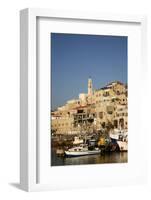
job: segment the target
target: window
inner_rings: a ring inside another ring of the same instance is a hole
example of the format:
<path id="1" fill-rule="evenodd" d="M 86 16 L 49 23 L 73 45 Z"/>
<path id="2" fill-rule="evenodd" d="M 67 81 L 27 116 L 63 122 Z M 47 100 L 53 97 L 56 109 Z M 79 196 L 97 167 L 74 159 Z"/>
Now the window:
<path id="1" fill-rule="evenodd" d="M 81 110 L 78 110 L 78 113 L 83 113 L 85 111 Z"/>
<path id="2" fill-rule="evenodd" d="M 102 119 L 103 117 L 103 112 L 99 112 L 99 118 Z"/>
<path id="3" fill-rule="evenodd" d="M 104 92 L 103 96 L 105 97 L 109 96 L 109 92 Z"/>
<path id="4" fill-rule="evenodd" d="M 117 90 L 117 95 L 120 95 L 120 91 Z"/>
<path id="5" fill-rule="evenodd" d="M 114 109 L 114 107 L 112 106 L 107 106 L 106 109 L 108 114 L 112 114 Z"/>

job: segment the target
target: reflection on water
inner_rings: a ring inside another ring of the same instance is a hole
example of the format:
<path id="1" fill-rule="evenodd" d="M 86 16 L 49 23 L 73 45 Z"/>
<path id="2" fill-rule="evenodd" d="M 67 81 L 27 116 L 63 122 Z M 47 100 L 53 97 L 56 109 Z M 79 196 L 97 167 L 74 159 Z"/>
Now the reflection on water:
<path id="1" fill-rule="evenodd" d="M 77 157 L 57 157 L 54 150 L 53 149 L 51 156 L 51 166 L 55 166 L 72 165 L 76 165 L 91 164 L 95 164 L 112 163 L 127 163 L 128 161 L 128 152 L 116 152 L 106 153 L 99 155 L 92 155 Z"/>

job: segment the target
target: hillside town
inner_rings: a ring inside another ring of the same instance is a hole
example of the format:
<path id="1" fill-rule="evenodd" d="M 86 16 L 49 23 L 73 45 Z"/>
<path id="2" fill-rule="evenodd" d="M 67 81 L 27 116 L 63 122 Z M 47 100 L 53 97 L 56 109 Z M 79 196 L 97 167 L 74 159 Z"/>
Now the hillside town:
<path id="1" fill-rule="evenodd" d="M 87 93 L 80 93 L 77 99 L 68 100 L 65 105 L 59 107 L 54 111 L 51 112 L 51 134 L 62 135 L 73 135 L 89 133 L 96 133 L 102 129 L 108 127 L 108 126 L 114 129 L 121 129 L 127 131 L 128 127 L 128 92 L 127 85 L 118 81 L 114 81 L 109 83 L 103 87 L 94 90 L 93 87 L 92 78 L 88 78 L 88 84 Z"/>

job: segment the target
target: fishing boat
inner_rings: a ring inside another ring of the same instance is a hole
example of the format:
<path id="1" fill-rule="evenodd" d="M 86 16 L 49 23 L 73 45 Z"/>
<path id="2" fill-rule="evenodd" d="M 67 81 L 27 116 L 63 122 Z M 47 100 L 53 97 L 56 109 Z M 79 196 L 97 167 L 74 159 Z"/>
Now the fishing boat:
<path id="1" fill-rule="evenodd" d="M 120 149 L 120 151 L 128 151 L 128 142 L 126 141 L 117 141 L 117 143 Z"/>
<path id="2" fill-rule="evenodd" d="M 123 135 L 120 135 L 118 141 L 117 139 L 117 143 L 120 149 L 120 151 L 128 151 L 128 136 L 127 132 L 124 132 Z"/>
<path id="3" fill-rule="evenodd" d="M 89 150 L 88 146 L 86 145 L 79 145 L 81 146 L 71 148 L 66 151 L 65 150 L 65 155 L 68 156 L 73 157 L 78 156 L 82 156 L 91 155 L 100 154 L 101 152 L 102 151 L 98 148 L 94 148 L 93 150 Z"/>
<path id="4" fill-rule="evenodd" d="M 118 130 L 120 129 L 115 129 L 111 134 L 110 132 L 110 137 L 112 141 L 116 142 L 118 144 L 120 152 L 121 151 L 128 151 L 128 134 L 126 130 L 120 130 L 122 129 Z"/>

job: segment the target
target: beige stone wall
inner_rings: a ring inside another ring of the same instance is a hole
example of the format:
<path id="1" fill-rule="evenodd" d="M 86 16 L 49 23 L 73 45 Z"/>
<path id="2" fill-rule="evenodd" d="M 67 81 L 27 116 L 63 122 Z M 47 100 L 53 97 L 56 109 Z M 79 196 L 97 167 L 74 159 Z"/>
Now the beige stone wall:
<path id="1" fill-rule="evenodd" d="M 69 133 L 69 131 L 73 130 L 73 118 L 69 117 L 63 118 L 65 117 L 61 117 L 57 118 L 57 117 L 51 120 L 51 128 L 58 134 L 65 134 Z"/>
<path id="2" fill-rule="evenodd" d="M 118 129 L 121 124 L 122 124 L 123 128 L 127 128 L 128 124 L 127 102 L 126 89 L 124 85 L 118 82 L 114 82 L 98 90 L 93 91 L 93 93 L 89 94 L 84 94 L 84 93 L 79 95 L 79 99 L 73 100 L 68 101 L 66 104 L 53 113 L 55 117 L 53 117 L 51 121 L 52 127 L 52 129 L 56 131 L 56 133 L 61 134 L 65 134 L 73 131 L 78 132 L 79 130 L 79 126 L 75 127 L 74 118 L 79 109 L 83 110 L 84 114 L 89 114 L 89 116 L 93 115 L 93 119 L 94 121 L 92 124 L 93 128 L 97 129 L 98 130 L 101 128 L 103 123 L 108 124 L 106 123 L 110 123 L 114 125 L 117 125 Z"/>

